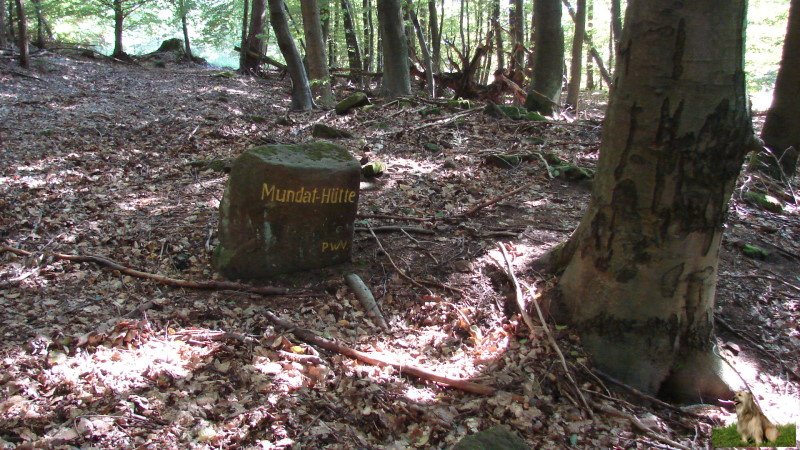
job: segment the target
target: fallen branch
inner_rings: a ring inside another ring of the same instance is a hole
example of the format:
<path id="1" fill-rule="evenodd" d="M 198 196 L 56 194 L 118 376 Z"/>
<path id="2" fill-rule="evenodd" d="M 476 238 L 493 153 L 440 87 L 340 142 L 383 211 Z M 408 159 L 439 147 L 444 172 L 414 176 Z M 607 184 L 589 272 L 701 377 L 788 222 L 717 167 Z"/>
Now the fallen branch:
<path id="1" fill-rule="evenodd" d="M 292 295 L 288 289 L 268 286 L 261 287 L 226 281 L 192 281 L 173 278 L 141 271 L 127 267 L 107 258 L 95 255 L 75 255 L 52 252 L 45 255 L 50 255 L 57 260 L 63 260 L 73 262 L 85 262 L 94 263 L 108 270 L 116 270 L 122 273 L 136 278 L 152 280 L 167 286 L 204 290 L 227 290 L 242 291 L 262 295 Z M 1 245 L 0 253 L 8 252 L 27 257 L 35 255 L 34 253 L 5 245 Z"/>
<path id="2" fill-rule="evenodd" d="M 268 310 L 263 313 L 275 326 L 286 330 L 305 343 L 353 358 L 365 363 L 382 367 L 392 367 L 402 374 L 410 375 L 414 377 L 439 383 L 467 392 L 483 395 L 493 395 L 498 392 L 496 388 L 464 380 L 451 378 L 437 374 L 427 369 L 403 363 L 390 361 L 386 356 L 373 353 L 362 352 L 317 335 L 309 330 L 296 327 L 291 323 L 278 317 Z"/>
<path id="3" fill-rule="evenodd" d="M 432 221 L 435 219 L 432 217 L 418 217 L 397 215 L 379 214 L 365 214 L 359 213 L 356 217 L 360 219 L 378 219 L 397 220 L 412 221 L 423 222 Z"/>
<path id="4" fill-rule="evenodd" d="M 456 120 L 484 109 L 484 107 L 476 107 L 460 113 L 455 114 L 447 118 L 428 123 L 406 130 L 385 132 L 378 135 L 379 136 L 397 134 L 405 132 L 413 132 L 421 130 L 426 128 L 443 125 L 447 124 Z"/>

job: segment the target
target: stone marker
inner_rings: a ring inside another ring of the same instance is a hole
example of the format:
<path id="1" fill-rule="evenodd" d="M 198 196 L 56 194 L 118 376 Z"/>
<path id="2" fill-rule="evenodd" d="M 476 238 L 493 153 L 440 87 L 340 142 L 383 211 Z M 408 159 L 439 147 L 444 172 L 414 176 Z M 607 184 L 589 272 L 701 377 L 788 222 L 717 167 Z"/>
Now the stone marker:
<path id="1" fill-rule="evenodd" d="M 322 267 L 347 261 L 350 256 L 359 191 L 360 165 L 345 148 L 328 142 L 318 141 L 302 144 L 261 146 L 246 151 L 234 162 L 220 207 L 219 244 L 214 253 L 214 265 L 221 274 L 230 279 L 266 279 L 277 274 Z"/>

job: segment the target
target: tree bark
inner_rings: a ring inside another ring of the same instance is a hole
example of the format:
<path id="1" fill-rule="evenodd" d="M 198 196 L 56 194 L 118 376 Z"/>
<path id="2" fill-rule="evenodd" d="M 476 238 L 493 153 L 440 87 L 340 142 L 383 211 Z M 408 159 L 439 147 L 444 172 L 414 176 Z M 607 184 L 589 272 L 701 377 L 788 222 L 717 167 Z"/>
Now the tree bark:
<path id="1" fill-rule="evenodd" d="M 317 97 L 319 104 L 328 107 L 332 106 L 335 99 L 331 90 L 330 79 L 325 48 L 325 44 L 323 39 L 319 8 L 317 0 L 301 0 L 301 10 L 303 18 L 303 22 L 304 34 L 306 42 L 306 56 L 308 61 L 310 81 L 313 94 Z"/>
<path id="2" fill-rule="evenodd" d="M 613 47 L 614 51 L 612 57 L 615 62 L 618 59 L 620 50 L 620 41 L 622 33 L 622 23 L 621 0 L 611 0 L 611 35 L 613 43 Z"/>
<path id="3" fill-rule="evenodd" d="M 377 0 L 379 24 L 381 34 L 383 59 L 382 95 L 392 97 L 410 95 L 411 91 L 407 44 L 402 20 L 400 0 Z"/>
<path id="4" fill-rule="evenodd" d="M 18 27 L 18 45 L 20 53 L 19 60 L 20 66 L 27 69 L 30 64 L 30 59 L 28 49 L 28 37 L 26 16 L 22 0 L 16 0 L 16 4 Z"/>
<path id="5" fill-rule="evenodd" d="M 114 28 L 115 39 L 114 48 L 112 53 L 112 57 L 120 59 L 124 59 L 128 57 L 123 50 L 123 43 L 122 39 L 123 35 L 123 25 L 125 16 L 122 4 L 123 0 L 113 0 L 114 18 L 115 30 Z"/>
<path id="6" fill-rule="evenodd" d="M 430 45 L 432 52 L 432 61 L 434 73 L 439 73 L 441 69 L 441 33 L 438 26 L 438 20 L 435 0 L 428 0 L 428 8 L 430 36 Z"/>
<path id="7" fill-rule="evenodd" d="M 562 8 L 560 0 L 534 0 L 535 40 L 534 44 L 536 51 L 534 65 L 536 69 L 534 73 L 528 96 L 525 103 L 527 110 L 538 111 L 545 115 L 551 115 L 558 110 L 562 85 L 564 54 L 564 45 L 563 30 L 561 26 Z"/>
<path id="8" fill-rule="evenodd" d="M 291 34 L 288 23 L 288 17 L 284 8 L 284 4 L 283 0 L 269 0 L 270 22 L 274 31 L 279 48 L 286 62 L 288 71 L 292 82 L 292 89 L 290 109 L 297 111 L 308 111 L 312 109 L 313 105 L 313 100 L 306 72 L 300 55 Z"/>
<path id="9" fill-rule="evenodd" d="M 14 16 L 15 4 L 15 0 L 8 0 L 8 37 L 13 41 L 16 35 L 14 25 L 15 18 Z"/>
<path id="10" fill-rule="evenodd" d="M 578 105 L 581 82 L 583 55 L 583 48 L 585 36 L 586 10 L 586 0 L 577 0 L 577 10 L 574 21 L 575 25 L 571 56 L 570 71 L 570 80 L 568 84 L 565 108 L 578 112 Z"/>
<path id="11" fill-rule="evenodd" d="M 263 36 L 265 33 L 266 9 L 266 0 L 251 0 L 250 21 L 249 23 L 245 49 L 249 51 L 242 52 L 245 56 L 243 69 L 245 73 L 257 73 L 261 64 L 260 57 L 253 57 L 253 52 L 257 55 L 264 53 L 265 44 Z"/>
<path id="12" fill-rule="evenodd" d="M 791 179 L 797 171 L 798 155 L 800 151 L 800 104 L 798 100 L 800 96 L 800 0 L 792 0 L 790 4 L 788 25 L 785 39 L 780 67 L 777 75 L 772 104 L 767 114 L 761 136 L 771 155 L 760 152 L 758 159 L 766 165 L 766 172 L 776 179 Z"/>
<path id="13" fill-rule="evenodd" d="M 352 81 L 359 86 L 363 85 L 363 79 L 360 74 L 363 68 L 363 63 L 362 56 L 354 24 L 352 7 L 349 0 L 341 0 L 341 4 L 345 34 L 347 46 L 348 58 Z"/>
<path id="14" fill-rule="evenodd" d="M 40 0 L 31 0 L 32 5 L 33 4 L 36 17 L 37 25 L 37 31 L 36 46 L 41 49 L 45 48 L 46 44 L 45 33 L 45 22 L 41 6 Z"/>
<path id="15" fill-rule="evenodd" d="M 596 367 L 642 392 L 657 393 L 678 400 L 715 399 L 732 394 L 719 375 L 719 362 L 713 351 L 713 311 L 719 249 L 725 213 L 746 152 L 755 145 L 745 90 L 743 64 L 746 0 L 677 2 L 670 0 L 632 0 L 627 11 L 616 80 L 603 128 L 601 150 L 590 205 L 578 228 L 550 262 L 567 262 L 560 281 L 561 303 L 580 336 Z"/>

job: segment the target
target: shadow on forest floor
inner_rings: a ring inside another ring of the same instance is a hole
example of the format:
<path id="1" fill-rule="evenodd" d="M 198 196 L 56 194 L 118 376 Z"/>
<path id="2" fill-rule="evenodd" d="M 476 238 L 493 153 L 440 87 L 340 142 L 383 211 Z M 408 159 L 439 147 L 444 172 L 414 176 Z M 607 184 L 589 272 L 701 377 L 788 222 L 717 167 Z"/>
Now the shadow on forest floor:
<path id="1" fill-rule="evenodd" d="M 565 239 L 577 224 L 589 198 L 590 184 L 551 178 L 537 157 L 498 167 L 492 154 L 528 155 L 544 149 L 580 166 L 595 166 L 604 96 L 586 95 L 587 112 L 570 124 L 500 120 L 442 104 L 434 115 L 426 101 L 381 103 L 344 117 L 327 110 L 287 116 L 288 80 L 220 76 L 219 71 L 194 67 L 151 68 L 45 55 L 34 59 L 34 78 L 20 77 L 0 64 L 0 238 L 3 244 L 35 252 L 31 257 L 0 255 L 1 356 L 0 444 L 188 447 L 240 447 L 368 448 L 447 447 L 469 433 L 500 423 L 519 433 L 533 448 L 656 446 L 655 433 L 691 447 L 707 444 L 712 423 L 732 422 L 735 415 L 714 407 L 693 407 L 708 419 L 701 420 L 649 403 L 638 407 L 605 393 L 604 386 L 584 369 L 589 364 L 570 328 L 556 326 L 556 340 L 586 396 L 636 416 L 654 432 L 637 432 L 629 421 L 583 410 L 541 326 L 530 332 L 520 319 L 497 244 L 504 242 L 520 280 L 545 292 L 555 280 L 530 270 L 528 262 Z M 351 264 L 278 278 L 276 284 L 304 291 L 305 295 L 265 297 L 240 292 L 176 289 L 86 264 L 53 259 L 47 252 L 100 255 L 140 270 L 190 280 L 212 279 L 210 264 L 225 173 L 194 168 L 190 162 L 233 158 L 254 144 L 308 141 L 313 122 L 350 130 L 357 137 L 340 141 L 356 156 L 385 162 L 388 173 L 364 188 L 359 206 L 360 214 L 425 217 L 457 213 L 533 181 L 533 185 L 457 222 L 367 219 L 371 227 L 404 226 L 378 235 L 387 256 L 369 233 L 357 233 Z M 734 194 L 721 257 L 717 315 L 722 319 L 718 346 L 755 392 L 768 416 L 779 422 L 799 422 L 800 331 L 797 275 L 800 235 L 796 208 L 780 214 L 758 211 L 740 199 L 741 188 Z M 500 389 L 492 396 L 469 394 L 315 349 L 274 328 L 264 315 L 265 310 L 351 347 Z M 386 333 L 370 321 L 341 277 L 357 272 L 373 290 L 392 330 Z M 387 257 L 412 278 L 439 282 L 464 292 L 416 288 L 399 276 Z M 763 261 L 743 256 L 743 244 L 757 244 L 769 252 Z M 745 173 L 739 186 L 761 182 Z"/>

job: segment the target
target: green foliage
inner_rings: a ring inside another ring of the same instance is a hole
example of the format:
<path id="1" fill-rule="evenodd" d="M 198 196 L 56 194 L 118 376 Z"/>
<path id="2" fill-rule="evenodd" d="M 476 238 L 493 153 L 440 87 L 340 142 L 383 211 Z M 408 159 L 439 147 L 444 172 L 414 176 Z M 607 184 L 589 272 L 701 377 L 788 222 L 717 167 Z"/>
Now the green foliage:
<path id="1" fill-rule="evenodd" d="M 741 437 L 737 431 L 735 422 L 725 428 L 716 428 L 712 430 L 712 444 L 713 448 L 748 447 L 753 447 L 753 443 L 742 442 Z M 796 440 L 796 426 L 793 424 L 787 424 L 785 425 L 778 425 L 779 435 L 778 439 L 773 443 L 764 443 L 763 447 L 769 448 L 776 447 L 794 447 Z"/>

